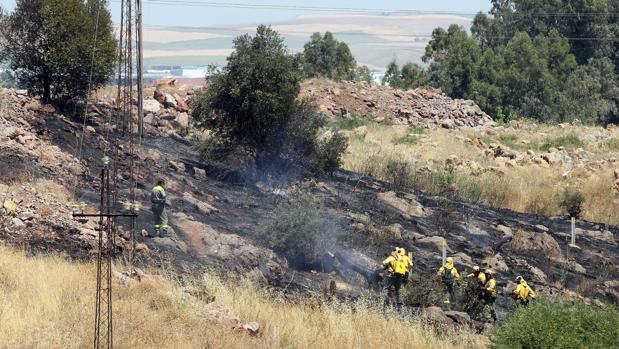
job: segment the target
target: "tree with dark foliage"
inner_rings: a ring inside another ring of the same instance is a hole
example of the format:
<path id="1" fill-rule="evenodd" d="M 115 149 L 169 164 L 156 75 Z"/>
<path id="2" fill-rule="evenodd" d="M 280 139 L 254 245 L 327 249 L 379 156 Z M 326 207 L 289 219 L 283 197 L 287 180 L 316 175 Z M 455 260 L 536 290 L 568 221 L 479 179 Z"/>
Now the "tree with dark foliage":
<path id="1" fill-rule="evenodd" d="M 93 90 L 107 82 L 115 64 L 116 52 L 116 42 L 113 32 L 113 25 L 105 0 L 18 0 L 14 11 L 3 21 L 2 34 L 4 42 L 3 55 L 8 61 L 11 69 L 15 72 L 20 85 L 29 89 L 31 93 L 41 95 L 43 100 L 48 103 L 51 99 L 85 98 L 90 84 Z"/>
<path id="2" fill-rule="evenodd" d="M 314 161 L 321 147 L 317 136 L 320 129 L 326 123 L 324 118 L 311 103 L 297 100 L 301 78 L 297 60 L 288 51 L 280 35 L 269 27 L 259 25 L 255 36 L 244 35 L 234 39 L 234 52 L 228 57 L 226 66 L 219 72 L 209 77 L 210 85 L 199 93 L 193 104 L 193 116 L 207 127 L 213 130 L 217 146 L 214 150 L 212 146 L 204 148 L 207 152 L 220 152 L 225 154 L 227 149 L 240 146 L 250 149 L 255 155 L 256 165 L 263 170 L 271 172 L 289 172 L 293 170 L 301 171 L 311 168 L 313 163 L 332 164 L 334 162 Z M 332 137 L 342 137 L 336 134 Z"/>

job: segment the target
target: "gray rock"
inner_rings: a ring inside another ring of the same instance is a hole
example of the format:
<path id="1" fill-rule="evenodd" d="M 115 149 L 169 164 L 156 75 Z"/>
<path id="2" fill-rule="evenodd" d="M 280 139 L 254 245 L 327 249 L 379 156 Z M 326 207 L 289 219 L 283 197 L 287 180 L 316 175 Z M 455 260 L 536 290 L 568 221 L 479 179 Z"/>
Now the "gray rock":
<path id="1" fill-rule="evenodd" d="M 152 241 L 159 245 L 164 246 L 171 248 L 177 249 L 181 251 L 186 253 L 188 250 L 186 243 L 177 239 L 173 239 L 168 237 L 156 237 L 152 239 Z"/>
<path id="2" fill-rule="evenodd" d="M 19 219 L 23 221 L 29 221 L 34 219 L 36 215 L 32 212 L 28 211 L 24 211 L 19 214 Z"/>
<path id="3" fill-rule="evenodd" d="M 174 125 L 181 128 L 188 128 L 189 126 L 189 117 L 188 113 L 184 112 L 182 112 L 177 115 L 173 122 Z"/>
<path id="4" fill-rule="evenodd" d="M 206 172 L 205 170 L 200 168 L 194 167 L 193 172 L 194 170 L 194 176 L 199 179 L 205 179 L 206 177 Z"/>
<path id="5" fill-rule="evenodd" d="M 25 228 L 26 226 L 26 224 L 20 219 L 16 217 L 12 218 L 11 222 L 14 228 L 18 229 Z"/>
<path id="6" fill-rule="evenodd" d="M 441 122 L 441 127 L 448 129 L 452 129 L 455 128 L 455 124 L 454 120 L 450 119 L 446 119 Z"/>
<path id="7" fill-rule="evenodd" d="M 161 105 L 157 100 L 149 99 L 145 99 L 143 102 L 143 109 L 145 113 L 150 113 L 155 114 L 159 113 L 161 109 Z"/>
<path id="8" fill-rule="evenodd" d="M 472 324 L 471 323 L 471 319 L 469 315 L 467 313 L 455 311 L 445 311 L 444 314 L 449 318 L 455 322 L 456 324 L 464 326 Z"/>
<path id="9" fill-rule="evenodd" d="M 403 198 L 398 197 L 394 191 L 390 191 L 377 194 L 378 200 L 387 205 L 390 206 L 400 212 L 404 218 L 409 219 L 413 217 L 426 217 L 428 214 L 427 210 L 421 205 L 418 201 L 411 197 Z"/>
<path id="10" fill-rule="evenodd" d="M 169 162 L 171 168 L 177 172 L 181 173 L 185 173 L 186 171 L 186 169 L 184 163 L 171 160 Z"/>

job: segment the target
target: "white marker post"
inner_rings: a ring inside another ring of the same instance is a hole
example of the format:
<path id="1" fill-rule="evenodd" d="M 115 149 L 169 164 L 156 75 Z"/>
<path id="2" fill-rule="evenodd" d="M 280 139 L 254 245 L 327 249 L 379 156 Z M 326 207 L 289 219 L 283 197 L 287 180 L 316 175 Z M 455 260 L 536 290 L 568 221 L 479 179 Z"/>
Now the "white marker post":
<path id="1" fill-rule="evenodd" d="M 576 244 L 575 243 L 575 235 L 576 223 L 576 219 L 577 218 L 573 217 L 571 219 L 571 243 L 568 245 L 573 248 L 578 248 Z"/>
<path id="2" fill-rule="evenodd" d="M 442 248 L 442 263 L 444 266 L 446 262 L 447 248 L 447 243 L 446 239 L 443 243 Z"/>

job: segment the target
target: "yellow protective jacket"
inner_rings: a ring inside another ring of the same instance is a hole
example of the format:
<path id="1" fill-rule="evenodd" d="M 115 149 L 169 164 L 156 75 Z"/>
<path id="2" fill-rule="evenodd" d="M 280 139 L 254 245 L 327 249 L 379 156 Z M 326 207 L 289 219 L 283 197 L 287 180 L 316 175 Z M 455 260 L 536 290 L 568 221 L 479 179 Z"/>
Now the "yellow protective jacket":
<path id="1" fill-rule="evenodd" d="M 443 266 L 438 270 L 437 275 L 441 276 L 443 279 L 443 281 L 448 282 L 459 281 L 461 278 L 457 270 L 451 262 L 447 261 L 444 266 Z"/>
<path id="2" fill-rule="evenodd" d="M 413 263 L 411 259 L 410 259 L 408 255 L 404 254 L 402 255 L 401 255 L 403 259 L 407 266 L 407 273 L 411 271 L 413 267 Z"/>
<path id="3" fill-rule="evenodd" d="M 387 272 L 389 275 L 393 274 L 393 267 L 395 260 L 396 262 L 396 256 L 394 252 L 393 254 L 386 258 L 382 263 L 383 266 L 387 268 Z"/>
<path id="4" fill-rule="evenodd" d="M 165 207 L 166 199 L 166 194 L 164 188 L 158 185 L 154 187 L 153 186 L 151 193 L 151 205 L 153 210 L 157 209 L 161 210 Z"/>
<path id="5" fill-rule="evenodd" d="M 513 293 L 516 298 L 520 300 L 525 300 L 529 298 L 534 299 L 536 298 L 536 294 L 526 282 L 525 280 L 521 280 L 520 282 L 514 290 Z"/>
<path id="6" fill-rule="evenodd" d="M 414 253 L 410 252 L 407 254 L 402 252 L 402 250 L 400 250 L 400 255 L 406 264 L 406 271 L 407 273 L 413 270 L 413 259 L 412 261 L 413 254 Z"/>
<path id="7" fill-rule="evenodd" d="M 489 278 L 484 285 L 483 288 L 484 293 L 494 298 L 496 297 L 496 280 L 493 278 Z"/>
<path id="8" fill-rule="evenodd" d="M 480 271 L 479 273 L 471 273 L 467 275 L 466 274 L 466 278 L 477 278 L 479 285 L 483 286 L 484 285 L 486 284 L 486 274 Z"/>

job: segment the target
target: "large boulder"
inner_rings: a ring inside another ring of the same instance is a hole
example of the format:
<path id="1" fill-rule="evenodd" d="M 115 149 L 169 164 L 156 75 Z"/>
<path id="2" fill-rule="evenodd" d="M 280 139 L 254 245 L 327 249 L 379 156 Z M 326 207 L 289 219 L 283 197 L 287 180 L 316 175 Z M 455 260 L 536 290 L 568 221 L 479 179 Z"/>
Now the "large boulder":
<path id="1" fill-rule="evenodd" d="M 428 216 L 427 210 L 413 197 L 402 198 L 398 197 L 396 193 L 392 191 L 382 192 L 377 195 L 378 200 L 384 204 L 400 212 L 402 216 L 406 219 L 411 219 L 414 217 L 424 217 Z"/>
<path id="2" fill-rule="evenodd" d="M 157 100 L 151 99 L 146 99 L 144 100 L 143 101 L 143 109 L 145 113 L 150 113 L 155 114 L 159 113 L 161 109 L 161 105 Z"/>
<path id="3" fill-rule="evenodd" d="M 549 165 L 554 166 L 571 165 L 572 161 L 571 157 L 563 150 L 558 150 L 552 149 L 547 152 L 541 155 L 541 158 L 549 164 Z"/>
<path id="4" fill-rule="evenodd" d="M 188 113 L 184 112 L 180 112 L 176 117 L 173 122 L 174 125 L 180 128 L 187 129 L 189 126 L 189 117 Z"/>
<path id="5" fill-rule="evenodd" d="M 484 267 L 493 269 L 494 271 L 501 272 L 508 272 L 509 268 L 501 254 L 496 254 L 496 255 L 488 257 L 482 260 L 482 264 Z"/>
<path id="6" fill-rule="evenodd" d="M 173 96 L 176 102 L 176 107 L 177 111 L 186 113 L 189 112 L 189 106 L 185 100 L 177 93 L 175 93 L 171 96 Z"/>
<path id="7" fill-rule="evenodd" d="M 529 254 L 536 254 L 540 253 L 548 258 L 559 261 L 563 260 L 560 246 L 552 236 L 545 232 L 539 233 L 522 230 L 518 230 L 513 233 L 513 238 L 506 245 L 507 248 L 512 251 Z"/>
<path id="8" fill-rule="evenodd" d="M 218 209 L 207 202 L 200 200 L 196 199 L 192 194 L 188 192 L 184 192 L 182 198 L 187 202 L 195 206 L 196 209 L 202 214 L 208 215 L 214 212 L 219 212 L 219 210 Z"/>
<path id="9" fill-rule="evenodd" d="M 153 96 L 155 100 L 156 100 L 162 105 L 166 108 L 172 108 L 176 109 L 177 107 L 177 102 L 175 98 L 170 94 L 160 89 L 156 89 Z"/>
<path id="10" fill-rule="evenodd" d="M 182 235 L 196 255 L 200 259 L 214 263 L 220 263 L 228 268 L 235 268 L 239 267 L 246 270 L 257 268 L 270 280 L 277 280 L 281 278 L 283 274 L 283 267 L 287 267 L 286 262 L 277 257 L 271 250 L 256 245 L 249 240 L 234 234 L 222 232 L 211 226 L 194 220 L 184 213 L 177 212 L 172 214 L 172 220 L 178 234 Z"/>
<path id="11" fill-rule="evenodd" d="M 444 237 L 438 236 L 427 236 L 416 240 L 415 243 L 421 245 L 428 245 L 439 251 L 446 245 L 446 240 Z"/>

